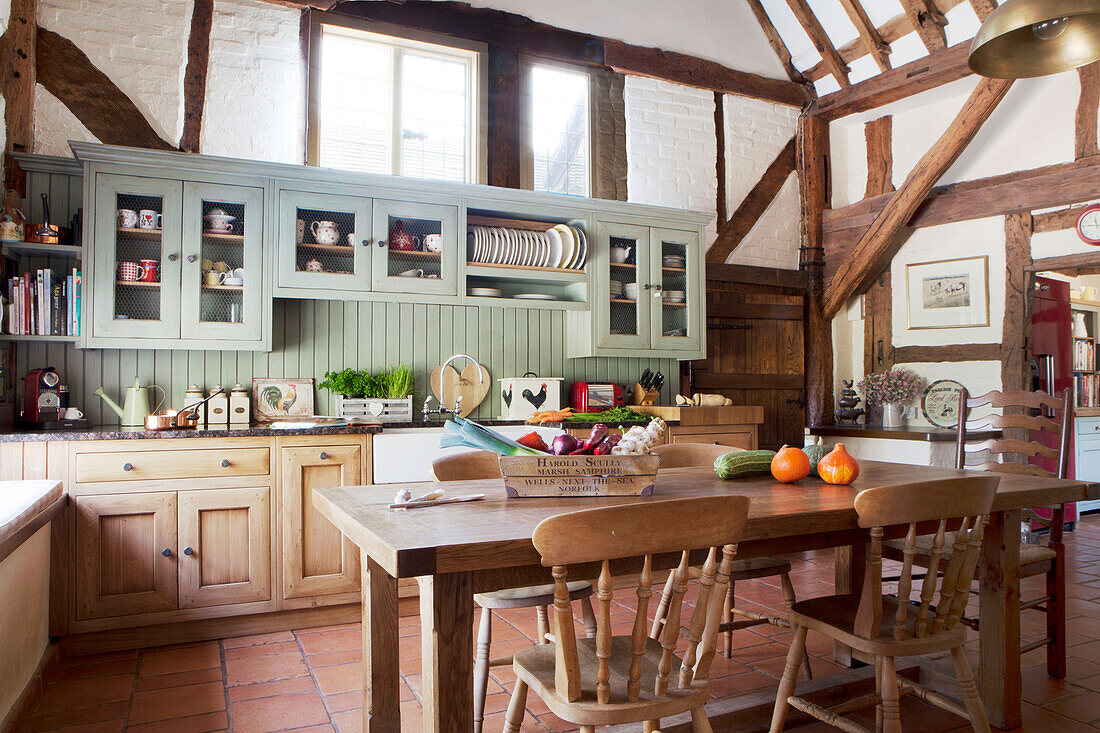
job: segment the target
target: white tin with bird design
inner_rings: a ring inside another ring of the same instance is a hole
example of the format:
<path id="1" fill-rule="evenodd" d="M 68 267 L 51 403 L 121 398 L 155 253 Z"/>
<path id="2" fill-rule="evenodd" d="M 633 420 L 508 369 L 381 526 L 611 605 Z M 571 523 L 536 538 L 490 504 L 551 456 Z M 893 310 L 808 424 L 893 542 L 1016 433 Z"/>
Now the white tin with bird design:
<path id="1" fill-rule="evenodd" d="M 547 378 L 539 377 L 533 372 L 527 372 L 523 377 L 503 378 L 497 380 L 500 386 L 501 419 L 526 420 L 533 412 L 560 409 L 561 401 L 561 390 L 563 378 Z"/>
<path id="2" fill-rule="evenodd" d="M 310 378 L 254 378 L 252 386 L 252 418 L 254 423 L 267 423 L 284 420 L 311 417 L 314 413 L 314 380 Z"/>

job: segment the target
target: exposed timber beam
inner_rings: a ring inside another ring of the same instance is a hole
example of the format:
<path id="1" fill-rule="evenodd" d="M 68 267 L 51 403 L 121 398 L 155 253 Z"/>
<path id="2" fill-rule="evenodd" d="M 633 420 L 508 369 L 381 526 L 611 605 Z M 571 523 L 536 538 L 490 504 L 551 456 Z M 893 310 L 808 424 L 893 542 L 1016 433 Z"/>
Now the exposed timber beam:
<path id="1" fill-rule="evenodd" d="M 39 83 L 62 102 L 101 143 L 164 150 L 179 149 L 161 138 L 135 104 L 69 39 L 39 26 L 37 34 L 37 74 Z"/>
<path id="2" fill-rule="evenodd" d="M 1071 204 L 1096 199 L 1100 190 L 1100 155 L 1081 160 L 936 187 L 905 225 L 911 228 L 919 228 Z M 827 210 L 824 216 L 824 241 L 827 254 L 826 277 L 830 277 L 836 265 L 867 230 L 870 225 L 891 200 L 891 195 L 881 195 L 837 209 Z M 1055 216 L 1060 221 L 1071 214 L 1053 212 L 1036 215 L 1036 231 L 1049 231 L 1060 227 L 1052 223 Z"/>
<path id="3" fill-rule="evenodd" d="M 944 49 L 947 45 L 946 34 L 944 28 L 947 24 L 947 19 L 932 0 L 902 0 L 902 4 L 913 27 L 930 53 Z"/>
<path id="4" fill-rule="evenodd" d="M 1033 215 L 1032 232 L 1037 233 L 1059 231 L 1074 228 L 1080 216 L 1092 204 L 1082 204 L 1057 210 Z"/>
<path id="5" fill-rule="evenodd" d="M 1005 300 L 1001 347 L 1001 380 L 1003 390 L 1029 390 L 1030 373 L 1027 350 L 1031 326 L 1031 304 L 1035 275 L 1026 268 L 1032 264 L 1031 252 L 1032 218 L 1030 212 L 1020 212 L 1005 216 Z"/>
<path id="6" fill-rule="evenodd" d="M 213 0 L 195 0 L 193 6 L 190 32 L 187 48 L 187 60 L 183 84 L 184 124 L 179 146 L 182 151 L 198 153 L 200 149 L 201 129 L 206 92 L 213 7 Z"/>
<path id="7" fill-rule="evenodd" d="M 707 262 L 706 267 L 706 281 L 712 281 L 769 287 L 804 292 L 807 287 L 807 275 L 802 271 L 733 264 Z"/>
<path id="8" fill-rule="evenodd" d="M 823 313 L 824 280 L 821 264 L 823 260 L 821 214 L 829 204 L 829 124 L 821 118 L 804 113 L 800 116 L 796 142 L 796 165 L 800 181 L 800 269 L 807 274 L 807 293 L 803 300 L 804 384 L 807 423 L 813 425 L 832 425 L 834 415 L 833 392 L 833 358 L 831 322 Z"/>
<path id="9" fill-rule="evenodd" d="M 787 0 L 787 3 L 801 26 L 820 55 L 826 67 L 834 77 L 841 87 L 847 87 L 851 84 L 848 79 L 849 68 L 840 56 L 828 35 L 809 6 L 806 0 Z"/>
<path id="10" fill-rule="evenodd" d="M 1025 269 L 1029 272 L 1053 271 L 1074 276 L 1086 274 L 1095 274 L 1100 273 L 1100 251 L 1035 259 Z"/>
<path id="11" fill-rule="evenodd" d="M 715 241 L 707 252 L 706 258 L 708 262 L 725 262 L 736 249 L 769 206 L 795 168 L 795 138 L 792 137 L 764 172 L 759 180 L 741 202 L 729 220 L 721 225 Z"/>
<path id="12" fill-rule="evenodd" d="M 1100 106 L 1100 61 L 1078 69 L 1081 90 L 1075 117 L 1075 157 L 1079 159 L 1099 154 L 1097 139 L 1098 123 L 1098 106 Z"/>
<path id="13" fill-rule="evenodd" d="M 897 347 L 894 351 L 894 363 L 990 361 L 999 361 L 1001 357 L 1001 345 L 993 343 L 983 344 L 957 344 L 930 346 L 907 346 Z"/>
<path id="14" fill-rule="evenodd" d="M 522 146 L 520 121 L 523 117 L 522 110 L 522 75 L 520 71 L 518 55 L 515 51 L 490 45 L 488 49 L 488 73 L 489 81 L 487 141 L 487 164 L 489 185 L 518 189 L 522 186 L 521 173 Z"/>
<path id="15" fill-rule="evenodd" d="M 887 194 L 895 190 L 892 180 L 893 176 L 892 153 L 892 116 L 888 115 L 866 123 L 865 132 L 867 167 L 867 178 L 865 192 L 866 198 Z"/>
<path id="16" fill-rule="evenodd" d="M 823 307 L 825 318 L 833 318 L 850 296 L 863 292 L 903 244 L 899 234 L 930 192 L 936 182 L 965 149 L 1012 86 L 1012 80 L 984 79 L 975 89 L 947 129 L 914 167 L 902 185 L 892 196 L 889 205 L 882 210 L 842 263 L 826 289 Z"/>
<path id="17" fill-rule="evenodd" d="M 803 84 L 807 83 L 807 79 L 797 69 L 793 64 L 792 57 L 785 43 L 764 9 L 759 0 L 745 0 L 754 14 L 769 43 L 791 81 Z"/>
<path id="18" fill-rule="evenodd" d="M 801 108 L 813 98 L 812 87 L 789 81 L 772 79 L 746 72 L 731 69 L 715 62 L 661 49 L 641 47 L 607 39 L 604 43 L 604 63 L 619 72 L 660 79 L 690 86 L 769 101 Z"/>
<path id="19" fill-rule="evenodd" d="M 716 203 L 717 221 L 726 222 L 728 217 L 727 202 L 726 173 L 726 151 L 724 105 L 724 95 L 719 92 L 714 92 L 714 117 L 716 144 L 716 162 L 715 166 L 717 186 L 716 197 Z"/>
<path id="20" fill-rule="evenodd" d="M 970 42 L 966 41 L 916 60 L 900 67 L 884 72 L 851 86 L 820 98 L 812 106 L 812 111 L 830 121 L 878 107 L 968 76 L 972 73 L 967 64 L 967 58 Z"/>
<path id="21" fill-rule="evenodd" d="M 980 21 L 984 22 L 987 17 L 997 8 L 997 4 L 996 0 L 970 0 L 970 4 L 977 15 Z"/>
<path id="22" fill-rule="evenodd" d="M 872 24 L 859 0 L 839 0 L 848 15 L 868 53 L 873 59 L 881 71 L 885 71 L 891 68 L 889 57 L 891 50 L 888 44 L 884 41 L 876 27 Z"/>
<path id="23" fill-rule="evenodd" d="M 37 46 L 37 0 L 13 0 L 10 5 L 10 14 L 6 31 L 0 38 L 0 91 L 6 103 L 4 113 L 6 136 L 4 155 L 5 189 L 15 189 L 22 196 L 26 194 L 26 180 L 25 175 L 11 156 L 11 152 L 32 152 L 34 137 L 34 106 L 36 82 Z"/>
<path id="24" fill-rule="evenodd" d="M 890 44 L 913 32 L 913 28 L 908 17 L 904 14 L 899 14 L 877 28 L 879 34 L 885 43 Z M 858 37 L 838 48 L 838 52 L 846 64 L 866 55 L 867 50 L 861 38 Z M 802 73 L 809 81 L 815 81 L 829 74 L 829 70 L 825 67 L 824 62 L 819 62 Z M 937 5 L 944 14 L 967 0 L 938 0 Z"/>

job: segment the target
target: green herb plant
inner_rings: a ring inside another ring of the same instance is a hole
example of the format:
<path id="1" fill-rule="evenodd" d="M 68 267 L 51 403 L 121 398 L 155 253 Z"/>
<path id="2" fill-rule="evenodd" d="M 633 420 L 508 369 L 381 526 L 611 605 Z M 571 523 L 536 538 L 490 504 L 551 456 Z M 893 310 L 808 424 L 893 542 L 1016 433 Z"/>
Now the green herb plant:
<path id="1" fill-rule="evenodd" d="M 415 393 L 415 374 L 407 365 L 403 364 L 373 375 L 368 370 L 357 370 L 346 368 L 338 372 L 327 372 L 318 387 L 352 398 L 383 399 L 402 399 Z"/>

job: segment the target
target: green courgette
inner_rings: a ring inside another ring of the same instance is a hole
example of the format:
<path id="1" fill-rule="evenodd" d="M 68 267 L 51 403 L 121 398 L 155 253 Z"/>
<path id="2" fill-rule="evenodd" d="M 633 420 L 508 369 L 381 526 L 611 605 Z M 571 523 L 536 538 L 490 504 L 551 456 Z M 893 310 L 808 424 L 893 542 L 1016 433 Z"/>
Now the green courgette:
<path id="1" fill-rule="evenodd" d="M 715 474 L 724 479 L 731 479 L 759 475 L 766 475 L 770 473 L 771 461 L 777 453 L 769 450 L 756 450 L 732 452 L 721 455 L 714 462 Z"/>

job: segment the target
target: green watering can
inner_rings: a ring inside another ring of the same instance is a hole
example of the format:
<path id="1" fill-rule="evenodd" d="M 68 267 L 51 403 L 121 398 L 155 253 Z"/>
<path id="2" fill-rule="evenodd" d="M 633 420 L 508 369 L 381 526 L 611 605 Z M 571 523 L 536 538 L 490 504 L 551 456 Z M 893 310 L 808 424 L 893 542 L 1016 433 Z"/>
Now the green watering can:
<path id="1" fill-rule="evenodd" d="M 101 385 L 92 393 L 101 397 L 107 405 L 111 409 L 121 417 L 120 423 L 124 427 L 144 427 L 146 417 L 160 407 L 164 400 L 165 393 L 163 389 L 156 385 L 145 387 L 141 386 L 139 377 L 135 377 L 133 384 L 127 388 L 122 408 L 105 393 Z M 150 389 L 161 390 L 161 399 L 151 411 L 148 393 Z"/>

